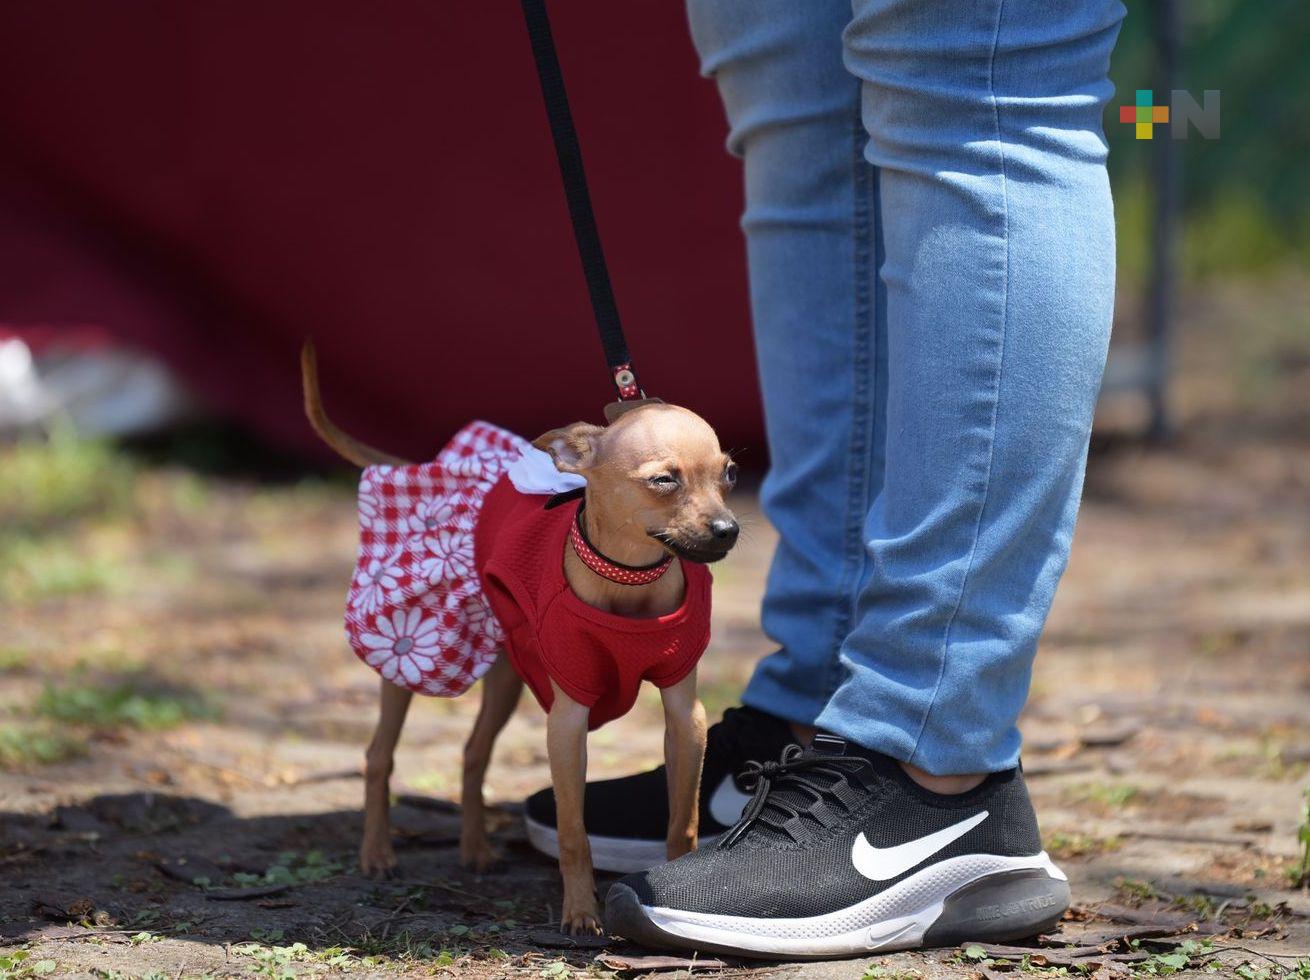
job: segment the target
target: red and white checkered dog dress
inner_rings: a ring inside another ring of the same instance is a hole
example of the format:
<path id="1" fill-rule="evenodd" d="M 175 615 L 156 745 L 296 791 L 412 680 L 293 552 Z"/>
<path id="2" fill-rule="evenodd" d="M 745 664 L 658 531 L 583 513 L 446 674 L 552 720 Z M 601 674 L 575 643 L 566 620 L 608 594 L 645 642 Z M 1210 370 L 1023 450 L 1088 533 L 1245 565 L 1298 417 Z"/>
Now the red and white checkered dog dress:
<path id="1" fill-rule="evenodd" d="M 456 696 L 469 688 L 490 666 L 501 646 L 542 707 L 550 710 L 556 685 L 589 710 L 589 727 L 594 728 L 629 711 L 644 680 L 665 688 L 685 678 L 706 648 L 710 633 L 710 572 L 702 565 L 683 561 L 684 599 L 678 610 L 657 617 L 631 619 L 588 606 L 571 591 L 561 560 L 577 522 L 580 500 L 553 496 L 586 485 L 580 476 L 559 473 L 549 455 L 512 434 L 482 421 L 463 428 L 430 464 L 366 467 L 359 488 L 361 552 L 347 601 L 346 634 L 356 654 L 389 681 L 423 695 Z"/>
<path id="2" fill-rule="evenodd" d="M 505 637 L 484 596 L 474 564 L 474 529 L 484 498 L 509 467 L 521 457 L 530 444 L 514 434 L 484 422 L 473 422 L 457 433 L 432 462 L 405 466 L 370 465 L 362 473 L 358 494 L 361 541 L 358 562 L 348 595 L 345 622 L 347 637 L 356 654 L 389 681 L 423 695 L 454 696 L 466 691 L 490 666 Z"/>

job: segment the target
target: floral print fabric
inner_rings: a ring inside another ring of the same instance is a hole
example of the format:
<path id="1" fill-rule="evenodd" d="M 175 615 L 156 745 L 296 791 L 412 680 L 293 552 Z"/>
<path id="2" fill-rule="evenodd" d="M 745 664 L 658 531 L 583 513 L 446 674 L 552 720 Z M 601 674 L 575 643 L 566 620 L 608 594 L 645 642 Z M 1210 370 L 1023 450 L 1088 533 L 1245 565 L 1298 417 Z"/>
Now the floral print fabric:
<path id="1" fill-rule="evenodd" d="M 347 599 L 345 619 L 346 635 L 356 655 L 389 681 L 420 694 L 450 697 L 465 692 L 490 666 L 505 637 L 484 596 L 474 564 L 474 529 L 485 496 L 529 446 L 521 437 L 484 422 L 473 422 L 457 433 L 432 462 L 407 466 L 370 466 L 363 471 L 359 487 L 360 552 Z"/>

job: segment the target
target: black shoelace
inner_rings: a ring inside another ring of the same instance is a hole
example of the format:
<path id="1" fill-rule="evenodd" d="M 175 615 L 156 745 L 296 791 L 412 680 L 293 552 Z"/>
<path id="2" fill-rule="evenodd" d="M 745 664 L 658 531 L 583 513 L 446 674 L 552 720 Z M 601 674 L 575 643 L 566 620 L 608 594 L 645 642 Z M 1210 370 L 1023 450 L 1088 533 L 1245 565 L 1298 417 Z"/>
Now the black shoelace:
<path id="1" fill-rule="evenodd" d="M 713 742 L 709 749 L 714 761 L 731 770 L 732 775 L 737 775 L 737 760 L 763 759 L 777 752 L 777 732 L 779 727 L 785 727 L 785 723 L 775 721 L 766 715 L 744 707 L 733 707 L 725 710 L 722 720 L 715 727 Z"/>
<path id="2" fill-rule="evenodd" d="M 784 749 L 778 762 L 750 762 L 738 780 L 748 789 L 753 789 L 753 795 L 738 821 L 719 841 L 718 847 L 726 849 L 736 844 L 753 826 L 762 825 L 797 840 L 788 823 L 804 814 L 808 814 L 821 824 L 828 825 L 814 813 L 814 804 L 835 804 L 843 813 L 851 809 L 839 790 L 853 775 L 870 766 L 866 759 L 856 756 L 843 756 L 807 751 L 794 744 Z"/>

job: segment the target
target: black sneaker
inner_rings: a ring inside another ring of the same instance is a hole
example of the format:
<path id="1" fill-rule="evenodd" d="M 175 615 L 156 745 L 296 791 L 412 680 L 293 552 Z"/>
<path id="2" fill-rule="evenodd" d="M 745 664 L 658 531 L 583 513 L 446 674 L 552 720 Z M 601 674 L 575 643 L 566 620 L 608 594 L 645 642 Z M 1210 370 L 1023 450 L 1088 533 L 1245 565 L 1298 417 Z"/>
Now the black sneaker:
<path id="1" fill-rule="evenodd" d="M 756 791 L 740 822 L 713 844 L 655 869 L 616 881 L 606 896 L 606 930 L 647 946 L 774 958 L 834 957 L 911 948 L 955 945 L 967 940 L 1005 942 L 1037 934 L 1054 926 L 1070 903 L 1067 879 L 1042 850 L 1035 815 L 1019 769 L 991 775 L 978 788 L 957 796 L 938 795 L 921 788 L 890 758 L 821 733 L 808 751 L 794 746 L 783 751 L 781 761 L 751 766 L 746 780 Z"/>
<path id="2" fill-rule="evenodd" d="M 653 770 L 627 777 L 587 783 L 585 794 L 584 819 L 595 869 L 624 873 L 643 870 L 665 862 L 668 813 L 667 784 L 664 765 Z M 751 796 L 740 787 L 735 778 L 750 761 L 776 758 L 793 739 L 787 722 L 751 707 L 727 708 L 722 720 L 709 728 L 701 785 L 699 830 L 701 846 L 711 843 L 738 820 Z M 536 849 L 555 858 L 559 855 L 554 792 L 547 787 L 527 799 L 524 822 L 529 840 Z"/>

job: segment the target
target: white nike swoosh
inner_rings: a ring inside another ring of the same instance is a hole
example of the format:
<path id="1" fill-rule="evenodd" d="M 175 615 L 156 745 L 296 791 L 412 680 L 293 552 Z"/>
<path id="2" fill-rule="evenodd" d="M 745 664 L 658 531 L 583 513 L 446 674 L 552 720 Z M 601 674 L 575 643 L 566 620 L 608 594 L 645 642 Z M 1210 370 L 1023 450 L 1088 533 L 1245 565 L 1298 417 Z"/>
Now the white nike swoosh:
<path id="1" fill-rule="evenodd" d="M 710 798 L 709 811 L 714 820 L 723 826 L 730 827 L 738 821 L 751 796 L 739 790 L 731 774 L 728 774 L 721 782 Z"/>
<path id="2" fill-rule="evenodd" d="M 982 811 L 956 824 L 920 838 L 893 847 L 876 848 L 869 844 L 863 832 L 857 837 L 852 847 L 851 860 L 856 870 L 865 877 L 874 881 L 887 881 L 904 873 L 944 848 L 984 821 L 989 815 L 988 811 Z"/>

